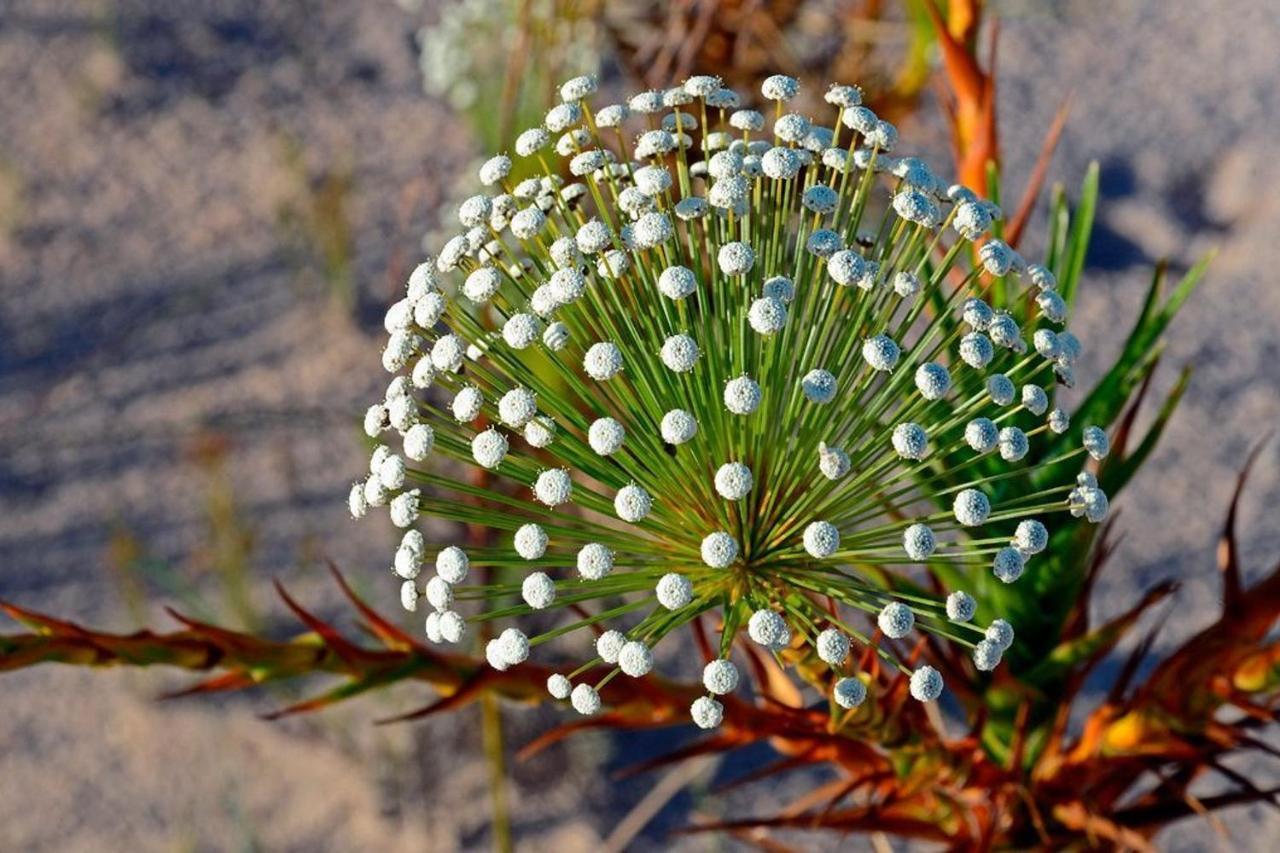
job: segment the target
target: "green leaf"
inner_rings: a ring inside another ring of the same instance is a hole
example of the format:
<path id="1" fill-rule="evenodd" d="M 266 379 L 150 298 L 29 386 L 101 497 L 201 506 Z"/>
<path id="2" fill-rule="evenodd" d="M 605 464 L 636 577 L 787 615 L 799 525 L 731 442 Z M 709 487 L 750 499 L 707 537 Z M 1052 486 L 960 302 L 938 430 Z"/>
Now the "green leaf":
<path id="1" fill-rule="evenodd" d="M 1096 209 L 1099 187 L 1099 164 L 1095 161 L 1090 164 L 1082 185 L 1063 259 L 1063 268 L 1055 271 L 1058 278 L 1060 293 L 1069 306 L 1073 306 L 1090 244 Z"/>

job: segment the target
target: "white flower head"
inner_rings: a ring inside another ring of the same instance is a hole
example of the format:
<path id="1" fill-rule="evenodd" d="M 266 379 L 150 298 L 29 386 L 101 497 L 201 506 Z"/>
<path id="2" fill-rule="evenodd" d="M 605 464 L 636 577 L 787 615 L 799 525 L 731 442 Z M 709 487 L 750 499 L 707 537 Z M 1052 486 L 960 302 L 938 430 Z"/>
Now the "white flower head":
<path id="1" fill-rule="evenodd" d="M 737 668 L 730 660 L 720 659 L 706 664 L 703 671 L 703 684 L 710 693 L 717 695 L 723 695 L 731 693 L 737 688 L 740 676 Z"/>
<path id="2" fill-rule="evenodd" d="M 773 651 L 778 651 L 788 646 L 791 641 L 791 631 L 782 615 L 772 610 L 756 610 L 750 618 L 748 624 L 748 635 L 755 642 Z"/>
<path id="3" fill-rule="evenodd" d="M 737 559 L 739 551 L 738 541 L 729 534 L 723 531 L 716 531 L 706 536 L 702 541 L 700 549 L 703 562 L 711 568 L 720 569 L 726 568 Z"/>
<path id="4" fill-rule="evenodd" d="M 723 395 L 725 407 L 734 414 L 741 415 L 748 415 L 755 411 L 760 404 L 762 397 L 761 387 L 750 377 L 743 375 L 735 378 L 726 383 Z"/>
<path id="5" fill-rule="evenodd" d="M 957 579 L 986 564 L 985 592 L 1031 571 L 1068 535 L 1050 537 L 1056 514 L 1100 523 L 1110 508 L 1095 475 L 1056 463 L 1073 455 L 1095 468 L 1110 450 L 1103 429 L 1076 427 L 1082 447 L 1062 449 L 1073 425 L 1048 382 L 1070 387 L 1084 364 L 1080 340 L 1065 327 L 1070 307 L 1052 272 L 998 239 L 1000 208 L 961 185 L 947 185 L 923 159 L 898 152 L 898 129 L 864 106 L 857 86 L 835 84 L 798 109 L 796 80 L 775 74 L 760 87 L 766 109 L 751 110 L 713 74 L 703 74 L 599 106 L 596 79 L 585 75 L 565 81 L 542 121 L 478 167 L 484 190 L 461 193 L 443 234 L 381 316 L 380 361 L 392 375 L 378 382 L 362 426 L 371 440 L 369 467 L 344 494 L 355 519 L 383 506 L 403 534 L 389 565 L 403 606 L 418 614 L 430 642 L 461 642 L 471 622 L 495 639 L 483 647 L 488 663 L 503 671 L 548 648 L 601 633 L 594 657 L 629 678 L 552 676 L 547 691 L 585 714 L 599 713 L 604 682 L 621 697 L 654 668 L 656 647 L 702 614 L 721 631 L 713 647 L 732 649 L 741 631 L 792 667 L 802 655 L 798 634 L 815 647 L 808 663 L 829 667 L 830 710 L 839 717 L 866 700 L 869 678 L 851 667 L 872 655 L 910 676 L 912 696 L 931 702 L 942 689 L 939 673 L 904 659 L 911 631 L 977 641 L 972 664 L 981 672 L 997 666 L 1007 647 L 999 623 L 974 638 L 975 596 L 918 584 L 917 574 Z M 714 727 L 740 706 L 714 697 L 737 686 L 739 671 L 725 659 L 710 666 L 709 692 L 689 708 L 698 726 Z M 440 536 L 460 525 L 488 535 L 470 555 Z M 876 614 L 881 646 L 844 626 L 856 613 Z M 859 567 L 870 563 L 886 576 L 882 587 L 863 584 Z M 982 619 L 997 617 L 998 597 L 983 600 Z M 578 606 L 599 620 L 568 616 Z"/>
<path id="6" fill-rule="evenodd" d="M 970 621 L 976 613 L 976 601 L 968 593 L 961 591 L 956 591 L 949 594 L 946 600 L 946 611 L 948 619 L 954 622 L 964 623 Z"/>
<path id="7" fill-rule="evenodd" d="M 816 559 L 823 559 L 831 556 L 838 550 L 840 543 L 840 533 L 836 526 L 827 521 L 819 520 L 810 523 L 805 529 L 803 535 L 803 544 L 808 554 Z"/>
<path id="8" fill-rule="evenodd" d="M 840 707 L 846 709 L 853 709 L 859 706 L 865 701 L 867 694 L 866 686 L 861 680 L 851 677 L 846 677 L 838 680 L 833 687 L 833 698 Z"/>
<path id="9" fill-rule="evenodd" d="M 744 499 L 750 492 L 753 485 L 753 477 L 750 468 L 741 462 L 730 462 L 720 466 L 715 475 L 714 484 L 717 492 L 727 500 L 734 501 Z"/>
<path id="10" fill-rule="evenodd" d="M 696 419 L 688 412 L 684 410 L 676 409 L 668 412 L 663 416 L 660 426 L 660 430 L 663 441 L 672 445 L 679 445 L 688 442 L 696 435 L 698 427 Z"/>

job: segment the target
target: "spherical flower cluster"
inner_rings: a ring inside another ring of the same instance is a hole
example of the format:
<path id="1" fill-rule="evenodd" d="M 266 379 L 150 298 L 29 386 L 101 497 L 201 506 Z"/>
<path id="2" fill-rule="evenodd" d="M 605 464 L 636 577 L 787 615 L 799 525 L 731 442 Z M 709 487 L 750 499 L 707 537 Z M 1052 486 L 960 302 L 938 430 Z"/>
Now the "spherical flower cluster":
<path id="1" fill-rule="evenodd" d="M 582 714 L 599 713 L 606 680 L 647 676 L 658 644 L 704 612 L 788 663 L 809 644 L 837 716 L 864 703 L 874 679 L 856 669 L 872 653 L 908 672 L 911 697 L 932 702 L 944 689 L 939 672 L 897 658 L 924 631 L 968 644 L 978 671 L 996 668 L 1014 638 L 1008 622 L 972 623 L 992 605 L 983 573 L 1016 583 L 1052 545 L 1052 513 L 1096 523 L 1108 514 L 1108 497 L 1090 472 L 1047 484 L 1066 460 L 1103 462 L 1111 447 L 1099 427 L 1076 428 L 1054 399 L 1057 385 L 1070 385 L 1082 352 L 1054 273 L 990 234 L 1001 210 L 965 187 L 949 186 L 919 158 L 897 154 L 898 131 L 863 105 L 857 87 L 836 84 L 825 95 L 832 114 L 814 119 L 787 110 L 800 84 L 779 74 L 764 81 L 754 110 L 713 75 L 701 75 L 594 110 L 595 78 L 567 80 L 543 121 L 478 169 L 484 191 L 461 201 L 455 233 L 410 274 L 405 294 L 387 310 L 381 363 L 396 376 L 362 421 L 372 446 L 369 468 L 345 495 L 354 518 L 383 507 L 404 534 L 390 565 L 403 607 L 422 619 L 431 642 L 460 643 L 472 622 L 494 621 L 483 656 L 497 670 L 521 665 L 534 651 L 555 658 L 561 636 L 594 636 L 590 661 L 549 678 L 547 692 Z M 727 653 L 707 662 L 691 716 L 704 729 L 720 725 L 743 675 Z M 932 596 L 894 578 L 917 571 L 974 585 Z M 465 547 L 426 539 L 449 524 L 467 525 L 481 540 Z M 710 647 L 733 650 L 733 636 Z"/>

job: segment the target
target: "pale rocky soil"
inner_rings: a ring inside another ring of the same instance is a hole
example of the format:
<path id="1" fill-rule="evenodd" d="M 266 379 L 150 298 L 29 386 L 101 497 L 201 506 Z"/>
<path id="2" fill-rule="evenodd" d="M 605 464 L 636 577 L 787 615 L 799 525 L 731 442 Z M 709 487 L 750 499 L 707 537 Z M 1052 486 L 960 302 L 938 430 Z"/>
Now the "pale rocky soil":
<path id="1" fill-rule="evenodd" d="M 335 596 L 314 555 L 323 550 L 356 574 L 381 570 L 389 553 L 390 525 L 349 523 L 341 503 L 347 482 L 363 465 L 353 420 L 382 382 L 376 363 L 379 310 L 401 278 L 446 178 L 475 153 L 446 109 L 421 96 L 409 39 L 417 20 L 388 3 L 222 2 L 84 2 L 29 0 L 0 6 L 0 595 L 30 606 L 121 629 L 136 624 L 102 563 L 113 530 L 129 530 L 180 584 L 195 585 L 224 614 L 207 551 L 211 474 L 192 460 L 193 437 L 213 431 L 231 443 L 225 471 L 256 539 L 250 560 L 258 609 L 285 624 L 266 582 L 280 576 L 305 601 L 334 614 Z M 1156 578 L 1175 574 L 1187 583 L 1168 635 L 1184 637 L 1210 618 L 1217 596 L 1211 555 L 1233 476 L 1248 448 L 1280 419 L 1280 292 L 1271 281 L 1280 264 L 1277 59 L 1280 15 L 1261 2 L 1222 3 L 1210 17 L 1153 0 L 1112 4 L 1106 16 L 1088 4 L 1006 4 L 1001 107 L 1011 176 L 1025 175 L 1057 102 L 1074 92 L 1073 113 L 1053 174 L 1074 185 L 1092 158 L 1105 164 L 1101 234 L 1077 325 L 1100 366 L 1127 325 L 1151 260 L 1165 255 L 1181 268 L 1212 246 L 1222 249 L 1207 284 L 1172 330 L 1162 388 L 1185 362 L 1198 367 L 1190 392 L 1157 457 L 1121 502 L 1129 538 L 1111 571 L 1101 608 L 1114 611 Z M 484 775 L 472 716 L 384 730 L 365 723 L 421 698 L 406 693 L 287 725 L 261 723 L 253 714 L 286 701 L 282 695 L 155 705 L 153 695 L 182 682 L 171 676 L 39 669 L 0 681 L 0 848 L 30 850 L 463 849 L 487 846 Z M 652 781 L 603 784 L 591 767 L 658 747 L 656 738 L 628 742 L 629 755 L 608 757 L 619 746 L 587 739 L 515 771 L 514 806 L 523 849 L 591 849 L 610 828 L 611 801 L 634 802 Z M 279 214 L 317 199 L 325 174 L 350 176 L 342 219 L 350 224 L 355 308 L 335 310 L 312 252 L 298 251 Z M 1278 450 L 1273 442 L 1262 455 L 1241 516 L 1249 564 L 1259 569 L 1280 554 Z M 1226 815 L 1238 834 L 1229 845 L 1191 825 L 1166 839 L 1168 849 L 1275 849 L 1280 823 L 1256 810 Z M 511 740 L 520 744 L 549 723 L 542 715 L 512 713 Z M 174 602 L 160 576 L 149 587 L 154 602 Z M 168 624 L 155 604 L 144 615 L 154 625 Z M 304 167 L 289 167 L 292 145 Z"/>

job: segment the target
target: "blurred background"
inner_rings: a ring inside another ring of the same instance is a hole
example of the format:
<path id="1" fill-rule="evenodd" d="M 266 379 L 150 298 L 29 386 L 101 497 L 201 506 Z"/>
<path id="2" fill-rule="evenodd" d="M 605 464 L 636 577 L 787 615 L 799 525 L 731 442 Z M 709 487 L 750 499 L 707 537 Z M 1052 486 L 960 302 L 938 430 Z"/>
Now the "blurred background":
<path id="1" fill-rule="evenodd" d="M 357 419 L 386 382 L 378 363 L 382 316 L 481 156 L 538 119 L 555 81 L 592 72 L 616 89 L 703 73 L 723 74 L 744 94 L 775 69 L 804 77 L 819 94 L 828 79 L 862 83 L 876 108 L 902 126 L 905 146 L 954 173 L 936 48 L 916 4 L 859 0 L 647 3 L 234 0 L 6 0 L 0 17 L 0 597 L 105 628 L 168 624 L 163 605 L 236 627 L 266 631 L 285 622 L 271 580 L 323 613 L 338 600 L 320 557 L 328 554 L 357 581 L 383 571 L 393 540 L 389 522 L 350 523 L 345 491 L 366 462 Z M 1219 595 L 1212 557 L 1220 521 L 1247 450 L 1280 422 L 1280 240 L 1279 10 L 1263 2 L 1223 0 L 1209 13 L 1194 4 L 1028 0 L 990 4 L 999 21 L 997 112 L 1006 185 L 1021 191 L 1062 102 L 1071 108 L 1048 178 L 1076 187 L 1091 160 L 1101 162 L 1101 204 L 1076 320 L 1090 354 L 1079 373 L 1087 378 L 1115 355 L 1158 258 L 1179 270 L 1218 247 L 1207 281 L 1175 322 L 1156 390 L 1168 389 L 1185 363 L 1197 372 L 1154 460 L 1119 502 L 1124 539 L 1095 604 L 1105 617 L 1164 576 L 1184 581 L 1161 643 L 1183 640 L 1212 617 Z M 290 722 L 264 723 L 256 715 L 289 700 L 285 688 L 226 699 L 155 703 L 156 694 L 183 682 L 170 674 L 39 667 L 0 680 L 0 847 L 16 850 L 481 850 L 493 843 L 478 714 L 466 713 L 405 726 L 373 727 L 372 720 L 415 705 L 414 687 Z M 598 850 L 610 836 L 637 849 L 669 849 L 668 831 L 697 815 L 729 810 L 733 798 L 705 798 L 717 768 L 697 763 L 630 836 L 616 830 L 660 779 L 607 774 L 652 752 L 660 737 L 588 735 L 509 767 L 510 818 L 520 849 Z M 1245 567 L 1271 566 L 1280 552 L 1280 465 L 1276 441 L 1265 447 L 1240 514 Z M 1276 849 L 1280 821 L 1257 806 L 1225 812 L 1231 845 L 1192 822 L 1160 838 L 1166 849 Z M 508 747 L 524 744 L 557 716 L 545 710 L 505 714 Z M 727 843 L 700 837 L 677 842 L 687 849 L 715 849 Z M 1038 216 L 1025 247 L 1036 252 Z"/>

